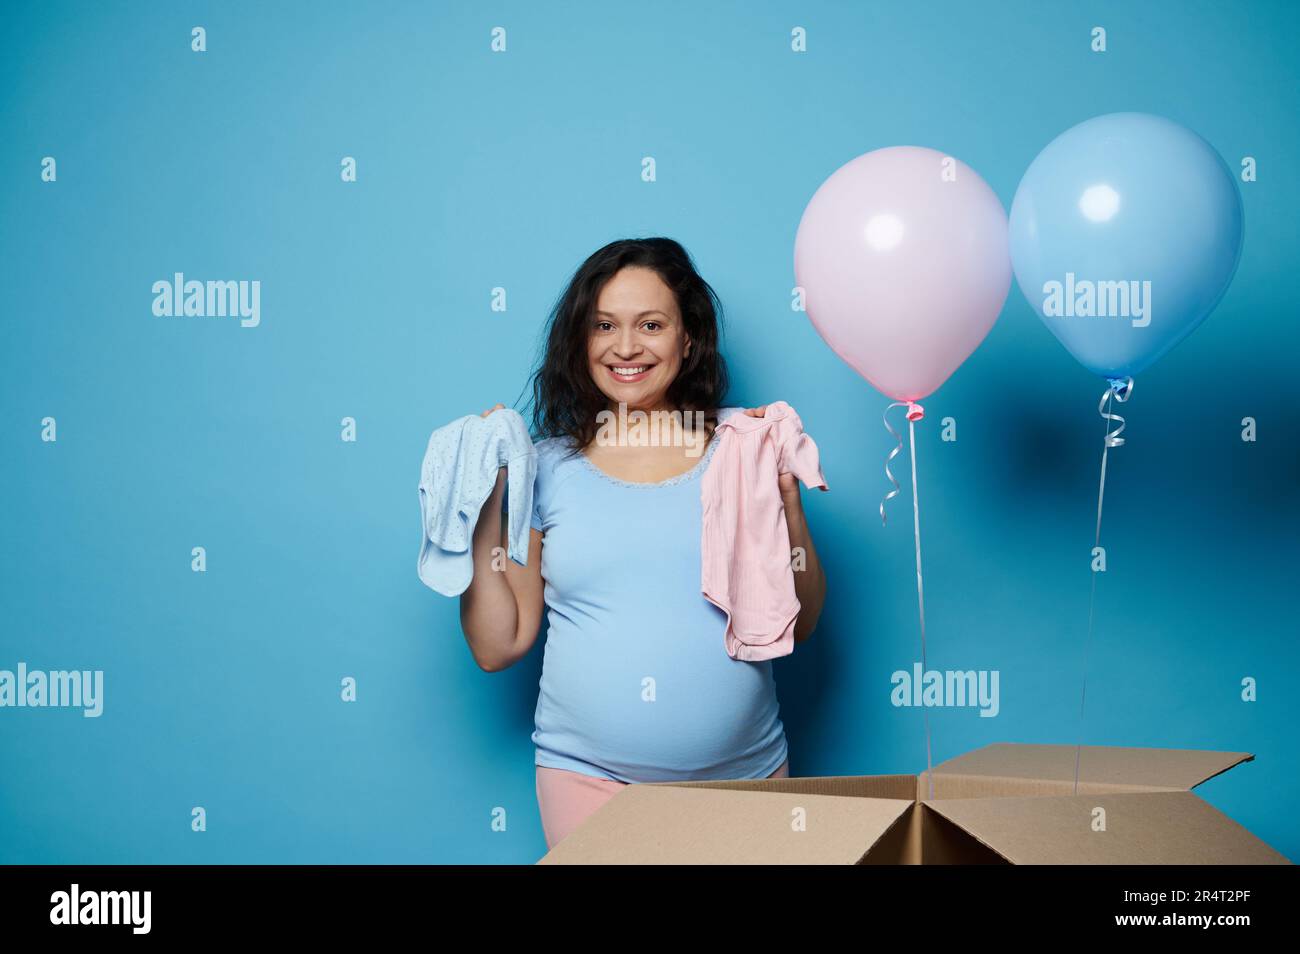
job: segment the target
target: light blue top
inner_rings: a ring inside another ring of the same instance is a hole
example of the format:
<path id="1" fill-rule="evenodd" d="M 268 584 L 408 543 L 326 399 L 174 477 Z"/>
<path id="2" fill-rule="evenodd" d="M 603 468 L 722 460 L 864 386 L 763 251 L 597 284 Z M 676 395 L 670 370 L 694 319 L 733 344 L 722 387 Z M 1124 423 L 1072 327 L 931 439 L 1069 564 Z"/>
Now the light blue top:
<path id="1" fill-rule="evenodd" d="M 527 426 L 517 410 L 501 407 L 485 417 L 469 414 L 433 431 L 427 445 L 418 486 L 422 533 L 416 571 L 421 581 L 444 596 L 456 596 L 467 590 L 473 575 L 472 536 L 481 509 L 494 488 L 501 466 L 508 467 L 503 507 L 506 511 L 508 556 L 520 565 L 526 565 L 529 546 L 529 526 L 537 458 Z"/>
<path id="2" fill-rule="evenodd" d="M 782 765 L 788 752 L 770 660 L 749 663 L 731 658 L 724 647 L 725 614 L 701 593 L 701 477 L 718 443 L 713 439 L 692 470 L 658 483 L 632 483 L 606 475 L 582 453 L 570 458 L 559 437 L 537 441 L 538 467 L 531 526 L 544 532 L 541 565 L 549 625 L 535 719 L 536 764 L 624 782 L 766 777 Z M 721 418 L 741 409 L 723 408 Z"/>

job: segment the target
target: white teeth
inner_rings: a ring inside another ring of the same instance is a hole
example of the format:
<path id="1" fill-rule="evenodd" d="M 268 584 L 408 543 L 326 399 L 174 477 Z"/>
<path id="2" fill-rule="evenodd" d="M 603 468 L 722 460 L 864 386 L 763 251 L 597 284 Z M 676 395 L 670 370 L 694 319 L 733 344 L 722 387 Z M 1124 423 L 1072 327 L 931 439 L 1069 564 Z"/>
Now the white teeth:
<path id="1" fill-rule="evenodd" d="M 646 370 L 646 366 L 639 366 L 635 367 L 612 367 L 613 373 L 629 376 L 640 373 Z"/>

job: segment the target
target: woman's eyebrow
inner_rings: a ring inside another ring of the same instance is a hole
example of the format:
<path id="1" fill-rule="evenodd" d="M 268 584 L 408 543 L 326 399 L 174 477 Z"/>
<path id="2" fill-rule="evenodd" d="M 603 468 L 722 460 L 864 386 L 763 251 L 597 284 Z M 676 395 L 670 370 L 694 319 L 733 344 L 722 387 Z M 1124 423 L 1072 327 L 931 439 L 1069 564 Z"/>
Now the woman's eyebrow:
<path id="1" fill-rule="evenodd" d="M 658 314 L 663 315 L 665 318 L 669 317 L 667 314 L 657 309 L 653 309 L 640 312 L 640 313 L 635 316 L 638 318 L 653 314 Z M 611 317 L 618 317 L 615 313 L 597 310 L 597 315 Z"/>

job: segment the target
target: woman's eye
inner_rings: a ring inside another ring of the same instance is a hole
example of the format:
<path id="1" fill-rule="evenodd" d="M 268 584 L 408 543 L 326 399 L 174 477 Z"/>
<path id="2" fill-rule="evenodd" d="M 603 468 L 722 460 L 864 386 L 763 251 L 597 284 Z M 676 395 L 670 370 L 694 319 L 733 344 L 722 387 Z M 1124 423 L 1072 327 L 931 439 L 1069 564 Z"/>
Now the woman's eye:
<path id="1" fill-rule="evenodd" d="M 659 327 L 659 323 L 654 321 L 646 322 L 646 326 L 656 326 L 653 328 L 648 329 L 654 331 Z"/>

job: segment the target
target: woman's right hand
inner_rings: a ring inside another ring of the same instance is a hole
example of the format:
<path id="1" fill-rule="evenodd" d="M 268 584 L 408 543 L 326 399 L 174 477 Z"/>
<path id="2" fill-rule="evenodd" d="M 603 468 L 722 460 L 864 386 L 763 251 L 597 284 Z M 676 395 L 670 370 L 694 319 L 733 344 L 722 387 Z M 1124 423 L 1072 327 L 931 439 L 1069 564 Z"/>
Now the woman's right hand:
<path id="1" fill-rule="evenodd" d="M 496 486 L 498 492 L 504 484 L 507 472 L 504 464 L 499 468 Z M 503 404 L 498 403 L 479 415 L 484 419 L 496 410 L 505 408 Z M 499 492 L 495 496 L 494 502 L 499 502 L 500 498 Z"/>
<path id="2" fill-rule="evenodd" d="M 503 464 L 499 469 L 496 484 L 496 490 L 493 496 L 488 498 L 494 502 L 500 502 L 500 490 L 503 486 L 506 478 L 506 468 Z M 496 410 L 505 408 L 504 404 L 498 403 L 480 414 L 480 417 L 485 418 Z"/>
<path id="3" fill-rule="evenodd" d="M 544 584 L 540 573 L 542 532 L 530 528 L 527 565 L 522 567 L 507 557 L 498 564 L 497 555 L 506 553 L 506 541 L 503 531 L 502 503 L 507 477 L 507 467 L 503 464 L 498 470 L 496 484 L 482 507 L 472 542 L 474 568 L 471 583 L 461 596 L 461 625 L 475 661 L 483 670 L 491 672 L 507 668 L 528 653 L 540 630 L 544 609 Z M 479 415 L 484 418 L 506 405 L 498 403 Z"/>

